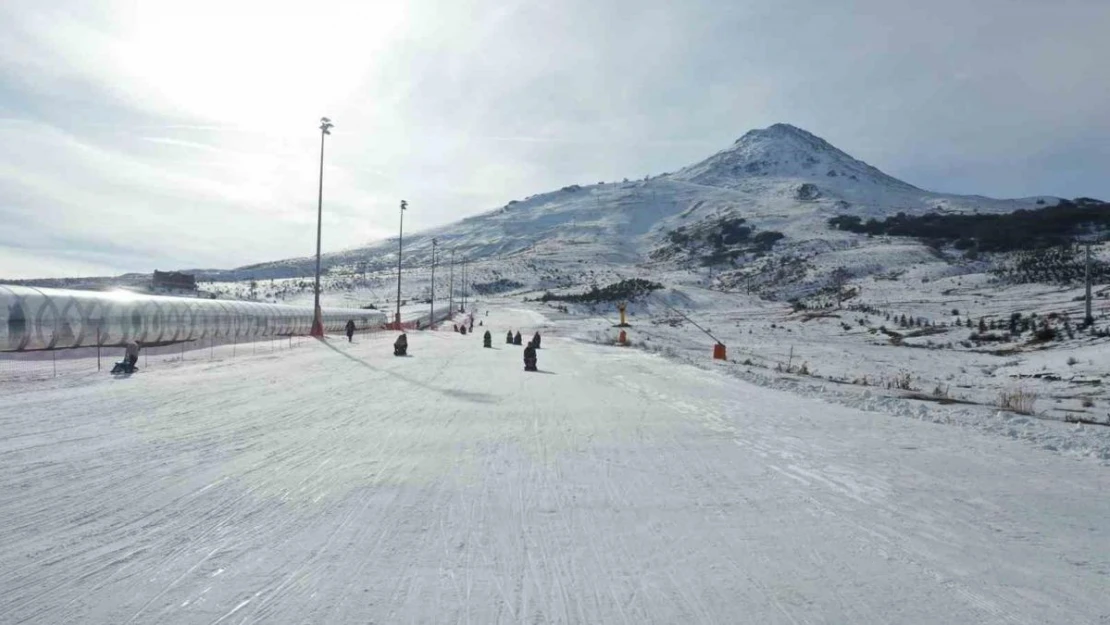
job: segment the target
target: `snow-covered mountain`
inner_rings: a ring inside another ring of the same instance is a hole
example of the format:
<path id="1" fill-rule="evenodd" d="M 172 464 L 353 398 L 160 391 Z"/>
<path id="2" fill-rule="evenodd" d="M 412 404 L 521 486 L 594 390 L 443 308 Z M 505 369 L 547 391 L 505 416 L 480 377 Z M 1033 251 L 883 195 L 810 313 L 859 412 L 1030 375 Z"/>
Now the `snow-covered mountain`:
<path id="1" fill-rule="evenodd" d="M 879 218 L 901 212 L 918 214 L 934 210 L 949 212 L 1010 212 L 1022 208 L 1036 208 L 1038 200 L 1052 204 L 1057 198 L 1030 198 L 1006 200 L 935 193 L 914 187 L 854 158 L 811 133 L 787 124 L 776 124 L 768 128 L 747 132 L 727 149 L 676 172 L 644 180 L 569 186 L 529 197 L 449 225 L 405 236 L 405 265 L 418 266 L 429 263 L 432 237 L 445 249 L 454 249 L 457 255 L 473 259 L 501 258 L 525 252 L 563 251 L 576 261 L 633 263 L 670 256 L 657 253 L 670 242 L 671 233 L 682 227 L 687 232 L 717 228 L 722 222 L 744 223 L 746 228 L 783 233 L 782 249 L 811 249 L 815 246 L 857 237 L 828 229 L 828 217 L 845 214 Z M 361 266 L 368 270 L 385 269 L 396 262 L 396 240 L 387 240 L 364 247 L 325 255 L 324 266 Z M 311 257 L 255 265 L 204 276 L 214 279 L 290 277 L 312 274 L 314 265 Z"/>
<path id="2" fill-rule="evenodd" d="M 916 187 L 892 177 L 836 148 L 823 139 L 797 127 L 780 123 L 765 129 L 751 130 L 740 138 L 729 148 L 671 175 L 671 179 L 727 188 L 743 188 L 744 184 L 754 179 L 767 178 L 828 179 L 845 178 L 856 184 L 871 186 L 884 186 L 897 189 L 919 191 Z"/>

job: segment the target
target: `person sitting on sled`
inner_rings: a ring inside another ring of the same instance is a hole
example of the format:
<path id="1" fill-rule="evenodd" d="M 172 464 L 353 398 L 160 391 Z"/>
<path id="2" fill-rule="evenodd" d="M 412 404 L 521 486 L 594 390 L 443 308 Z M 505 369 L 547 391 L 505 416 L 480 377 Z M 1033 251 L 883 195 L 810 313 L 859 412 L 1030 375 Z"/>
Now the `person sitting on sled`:
<path id="1" fill-rule="evenodd" d="M 396 340 L 394 344 L 394 354 L 397 356 L 403 356 L 407 354 L 407 346 L 408 346 L 406 334 L 401 334 Z"/>
<path id="2" fill-rule="evenodd" d="M 537 358 L 535 346 L 530 342 L 524 350 L 524 362 L 526 371 L 537 371 Z"/>
<path id="3" fill-rule="evenodd" d="M 128 369 L 133 370 L 137 363 L 141 346 L 141 342 L 137 340 L 132 340 L 125 345 L 125 358 L 124 360 Z"/>

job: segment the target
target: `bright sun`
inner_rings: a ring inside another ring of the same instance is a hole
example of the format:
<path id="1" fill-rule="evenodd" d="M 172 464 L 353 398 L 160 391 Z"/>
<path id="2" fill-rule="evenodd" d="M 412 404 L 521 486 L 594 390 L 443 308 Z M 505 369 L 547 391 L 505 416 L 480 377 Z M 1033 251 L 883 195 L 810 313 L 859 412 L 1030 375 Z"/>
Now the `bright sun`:
<path id="1" fill-rule="evenodd" d="M 121 66 L 134 78 L 142 97 L 185 114 L 209 120 L 235 120 L 236 125 L 261 128 L 293 119 L 313 119 L 347 98 L 374 65 L 379 52 L 405 32 L 408 13 L 406 2 L 355 2 L 351 3 L 250 1 L 233 3 L 210 0 L 196 0 L 185 3 L 138 3 L 117 54 Z"/>

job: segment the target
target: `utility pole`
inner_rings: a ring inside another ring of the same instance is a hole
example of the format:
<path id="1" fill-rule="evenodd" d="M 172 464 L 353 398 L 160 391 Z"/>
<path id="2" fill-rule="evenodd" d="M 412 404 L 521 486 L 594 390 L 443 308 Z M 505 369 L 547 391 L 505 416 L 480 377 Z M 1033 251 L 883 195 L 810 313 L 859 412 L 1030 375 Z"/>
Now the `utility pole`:
<path id="1" fill-rule="evenodd" d="M 432 252 L 431 275 L 431 301 L 429 323 L 429 329 L 432 329 L 434 325 L 434 317 L 435 273 L 435 254 L 437 241 L 434 237 L 432 240 Z"/>
<path id="2" fill-rule="evenodd" d="M 1086 297 L 1085 316 L 1085 323 L 1088 327 L 1093 329 L 1093 325 L 1094 321 L 1092 311 L 1092 286 L 1091 263 L 1091 242 L 1088 240 L 1085 245 L 1086 249 L 1085 276 L 1085 293 Z"/>
<path id="3" fill-rule="evenodd" d="M 462 294 L 461 298 L 462 300 L 462 311 L 465 312 L 467 295 L 467 276 L 466 272 L 467 264 L 467 259 L 463 257 L 462 264 L 461 288 Z"/>
<path id="4" fill-rule="evenodd" d="M 454 256 L 454 249 L 452 249 L 451 254 L 449 288 L 449 312 L 452 319 L 454 316 L 454 301 L 453 278 L 453 271 L 455 263 Z"/>
<path id="5" fill-rule="evenodd" d="M 397 290 L 396 311 L 395 321 L 397 330 L 401 331 L 401 269 L 403 245 L 403 218 L 404 212 L 407 206 L 407 202 L 403 199 L 400 203 L 400 217 L 399 238 Z"/>
<path id="6" fill-rule="evenodd" d="M 313 322 L 309 335 L 316 337 L 323 337 L 324 333 L 320 302 L 321 245 L 322 231 L 322 192 L 324 161 L 324 137 L 330 134 L 330 128 L 334 126 L 328 117 L 322 117 L 320 126 L 321 134 L 321 148 L 319 182 L 317 243 L 316 250 L 315 279 L 314 298 L 314 315 Z"/>

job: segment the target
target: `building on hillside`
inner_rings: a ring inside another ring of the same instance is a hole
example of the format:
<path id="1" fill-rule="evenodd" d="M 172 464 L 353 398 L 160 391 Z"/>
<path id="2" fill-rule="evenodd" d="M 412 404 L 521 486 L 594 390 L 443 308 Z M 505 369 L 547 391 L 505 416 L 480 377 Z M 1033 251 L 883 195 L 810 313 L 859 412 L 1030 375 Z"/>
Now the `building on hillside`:
<path id="1" fill-rule="evenodd" d="M 160 293 L 186 295 L 197 295 L 197 283 L 194 275 L 177 272 L 163 272 L 154 270 L 151 285 L 151 291 L 154 293 Z"/>

